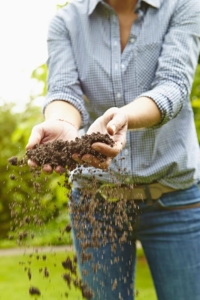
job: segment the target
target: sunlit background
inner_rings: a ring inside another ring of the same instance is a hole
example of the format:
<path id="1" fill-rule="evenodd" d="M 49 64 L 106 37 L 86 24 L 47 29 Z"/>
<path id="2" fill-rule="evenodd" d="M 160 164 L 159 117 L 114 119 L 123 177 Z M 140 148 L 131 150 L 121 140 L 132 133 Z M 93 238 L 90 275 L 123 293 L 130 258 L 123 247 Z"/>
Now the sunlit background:
<path id="1" fill-rule="evenodd" d="M 39 87 L 34 81 L 30 79 L 31 72 L 40 65 L 46 62 L 47 56 L 46 38 L 48 25 L 50 20 L 57 10 L 57 4 L 63 4 L 67 1 L 59 0 L 12 0 L 8 1 L 0 1 L 0 103 L 1 105 L 4 101 L 17 103 L 18 110 L 23 110 L 24 104 L 28 102 L 30 96 L 30 92 L 34 92 L 34 89 L 38 89 Z M 39 105 L 39 100 L 34 102 Z"/>

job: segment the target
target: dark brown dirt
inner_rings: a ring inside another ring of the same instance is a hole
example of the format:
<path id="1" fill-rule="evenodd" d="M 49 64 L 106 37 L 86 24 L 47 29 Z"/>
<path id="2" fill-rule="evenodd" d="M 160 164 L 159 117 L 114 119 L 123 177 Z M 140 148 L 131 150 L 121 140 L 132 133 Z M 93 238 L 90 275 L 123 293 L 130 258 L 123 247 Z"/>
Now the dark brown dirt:
<path id="1" fill-rule="evenodd" d="M 76 140 L 71 142 L 58 140 L 53 142 L 41 145 L 36 145 L 34 149 L 27 150 L 26 154 L 27 158 L 36 162 L 40 166 L 48 164 L 54 168 L 57 166 L 67 167 L 70 170 L 75 169 L 77 164 L 72 158 L 72 154 L 78 153 L 81 158 L 85 154 L 90 154 L 94 156 L 100 160 L 100 161 L 104 161 L 107 157 L 92 149 L 91 146 L 93 143 L 98 142 L 106 143 L 112 147 L 114 143 L 112 139 L 107 135 L 103 135 L 99 133 L 94 133 L 90 135 L 86 135 L 81 138 L 76 138 Z M 13 162 L 14 158 L 10 161 Z"/>

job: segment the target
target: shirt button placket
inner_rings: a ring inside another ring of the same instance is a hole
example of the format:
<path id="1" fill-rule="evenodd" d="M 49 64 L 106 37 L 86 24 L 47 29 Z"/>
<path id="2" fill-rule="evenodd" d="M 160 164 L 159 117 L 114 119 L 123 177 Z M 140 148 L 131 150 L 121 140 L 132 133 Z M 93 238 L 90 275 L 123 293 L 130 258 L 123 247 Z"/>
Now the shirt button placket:
<path id="1" fill-rule="evenodd" d="M 113 89 L 115 101 L 117 107 L 120 107 L 124 105 L 123 98 L 123 90 L 121 76 L 121 49 L 119 31 L 120 33 L 119 27 L 119 23 L 117 17 L 115 13 L 112 13 L 110 18 L 111 24 L 111 32 L 112 56 L 112 73 Z"/>
<path id="2" fill-rule="evenodd" d="M 116 15 L 114 13 L 110 15 L 111 37 L 111 72 L 113 87 L 113 92 L 115 104 L 117 107 L 121 107 L 126 104 L 125 103 L 125 99 L 123 98 L 124 92 L 123 94 L 122 76 L 124 73 L 125 68 L 125 64 L 122 61 L 121 49 L 120 40 L 120 33 L 118 20 Z M 126 159 L 120 160 L 118 162 L 119 166 L 123 171 L 125 167 L 127 171 L 130 175 L 132 173 L 131 168 L 132 163 L 129 149 L 128 147 L 124 154 L 124 151 L 120 152 L 119 157 L 123 157 Z M 127 136 L 127 145 L 130 145 L 130 134 L 128 131 Z"/>

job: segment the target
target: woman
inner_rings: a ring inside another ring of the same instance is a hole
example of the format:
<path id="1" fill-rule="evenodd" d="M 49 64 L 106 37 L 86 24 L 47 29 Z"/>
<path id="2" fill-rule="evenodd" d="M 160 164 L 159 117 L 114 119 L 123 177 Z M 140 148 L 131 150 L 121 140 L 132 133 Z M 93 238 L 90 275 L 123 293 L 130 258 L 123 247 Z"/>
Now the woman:
<path id="1" fill-rule="evenodd" d="M 113 148 L 101 143 L 93 143 L 93 149 L 106 155 L 107 159 L 102 163 L 88 153 L 80 158 L 78 153 L 72 156 L 80 164 L 86 163 L 96 169 L 96 176 L 101 192 L 109 181 L 109 171 L 104 171 L 99 178 L 100 170 L 110 170 L 114 173 L 126 169 L 120 179 L 123 185 L 121 191 L 127 201 L 131 196 L 127 191 L 135 184 L 134 197 L 141 213 L 137 220 L 131 202 L 124 201 L 129 220 L 128 235 L 122 246 L 118 241 L 123 233 L 114 227 L 118 236 L 114 242 L 110 239 L 106 244 L 88 249 L 92 255 L 92 259 L 81 265 L 82 244 L 77 235 L 77 227 L 74 231 L 74 240 L 83 277 L 93 292 L 93 299 L 134 299 L 135 240 L 141 241 L 151 271 L 157 294 L 158 300 L 184 300 L 189 299 L 200 300 L 200 259 L 198 253 L 200 245 L 200 194 L 197 184 L 200 177 L 200 154 L 189 96 L 200 47 L 200 8 L 198 0 L 142 0 L 109 0 L 105 1 L 93 0 L 78 0 L 72 2 L 58 12 L 50 24 L 48 36 L 48 49 L 49 53 L 48 64 L 49 73 L 48 80 L 48 92 L 44 106 L 45 121 L 33 128 L 27 147 L 28 150 L 38 143 L 46 143 L 57 139 L 72 140 L 78 137 L 78 129 L 89 127 L 87 133 L 99 132 L 110 134 L 115 143 Z M 90 174 L 87 168 L 83 169 L 82 174 L 72 193 L 72 203 L 80 202 L 86 182 L 90 182 Z M 99 192 L 96 196 L 97 201 L 107 201 L 105 193 Z M 102 210 L 94 216 L 100 220 L 105 217 L 108 211 Z M 92 226 L 87 222 L 87 239 L 91 240 Z M 115 224 L 114 216 L 109 212 L 109 224 Z M 48 165 L 43 168 L 48 173 L 52 173 L 52 168 Z M 138 190 L 144 201 L 137 199 Z M 94 265 L 101 265 L 93 274 Z M 62 167 L 57 167 L 55 171 L 62 172 Z M 30 162 L 30 166 L 35 166 L 35 162 Z M 113 242 L 116 246 L 113 251 Z"/>

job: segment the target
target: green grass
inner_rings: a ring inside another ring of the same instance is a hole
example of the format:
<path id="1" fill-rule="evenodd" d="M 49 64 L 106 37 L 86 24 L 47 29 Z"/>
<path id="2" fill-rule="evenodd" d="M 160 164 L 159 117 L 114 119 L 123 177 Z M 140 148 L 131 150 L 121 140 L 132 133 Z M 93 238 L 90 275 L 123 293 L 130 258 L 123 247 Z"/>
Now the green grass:
<path id="1" fill-rule="evenodd" d="M 152 280 L 150 272 L 145 258 L 143 254 L 142 250 L 139 250 L 137 263 L 136 272 L 136 279 L 135 290 L 138 291 L 138 296 L 135 297 L 135 300 L 154 300 L 158 299 L 156 297 L 155 291 Z"/>
<path id="2" fill-rule="evenodd" d="M 42 254 L 38 253 L 41 258 L 37 259 L 37 252 L 31 258 L 29 254 L 24 255 L 0 256 L 0 300 L 20 300 L 37 299 L 34 297 L 29 296 L 28 290 L 31 285 L 38 287 L 41 291 L 41 297 L 38 299 L 45 300 L 59 300 L 66 299 L 81 300 L 82 298 L 79 292 L 73 289 L 69 290 L 66 288 L 66 284 L 62 278 L 64 270 L 61 264 L 68 254 L 65 252 L 58 253 L 48 252 L 46 262 L 42 258 Z M 138 295 L 135 299 L 142 300 L 156 300 L 156 298 L 152 282 L 148 267 L 142 253 L 140 253 L 138 258 L 136 280 L 136 290 L 138 290 Z M 44 268 L 46 265 L 50 274 L 49 278 L 44 278 L 43 272 L 39 272 L 39 268 Z M 32 275 L 31 281 L 28 280 L 27 272 L 23 269 L 30 267 Z M 67 299 L 64 292 L 69 292 L 69 296 Z"/>

